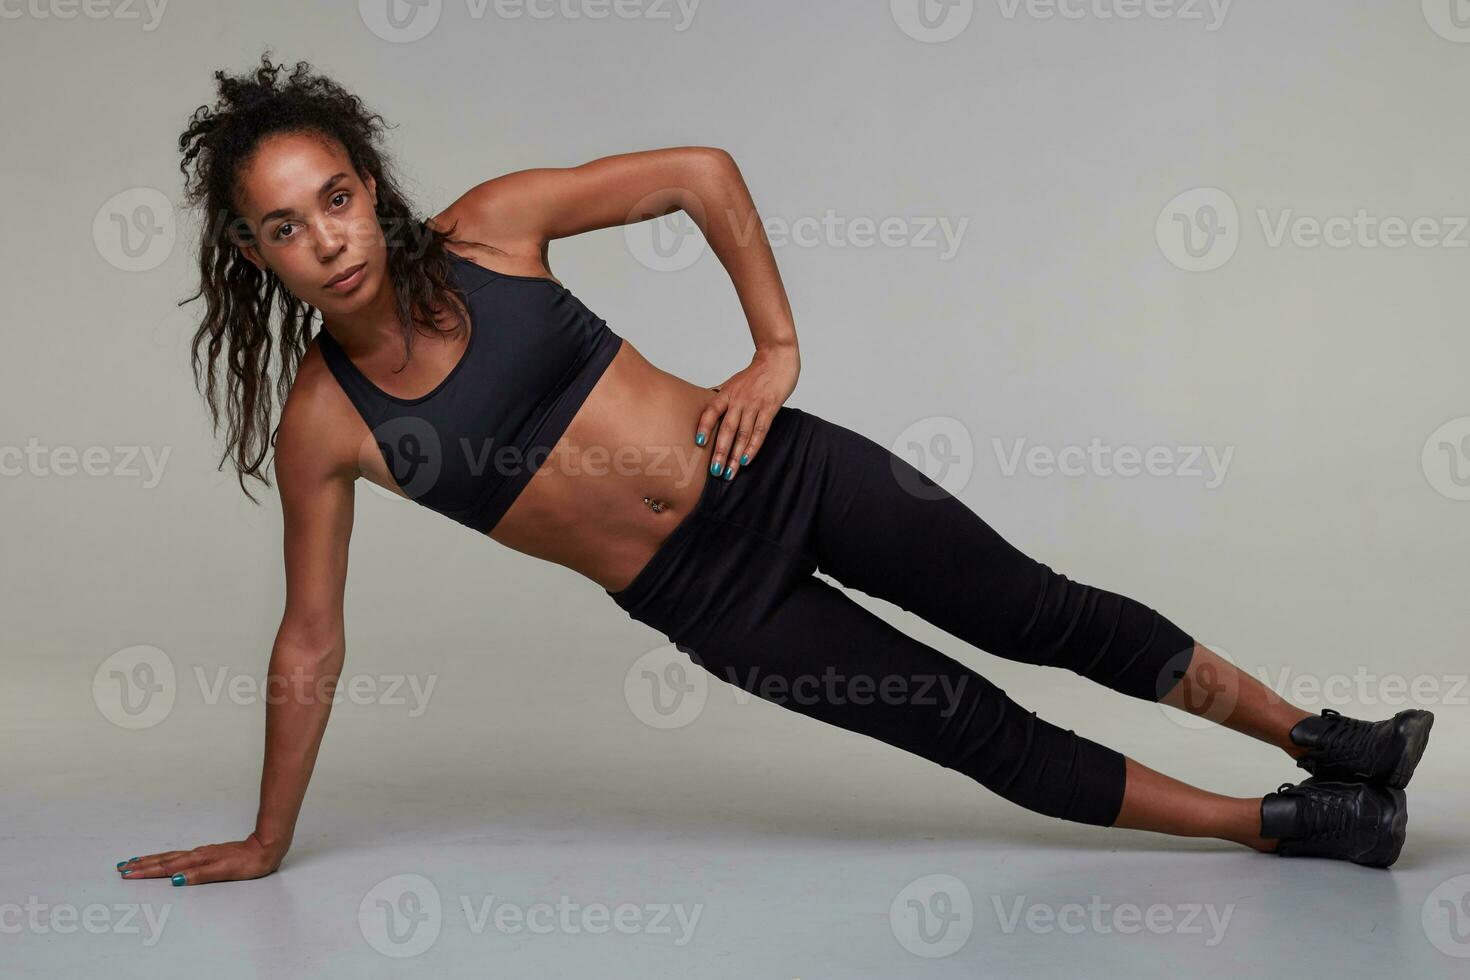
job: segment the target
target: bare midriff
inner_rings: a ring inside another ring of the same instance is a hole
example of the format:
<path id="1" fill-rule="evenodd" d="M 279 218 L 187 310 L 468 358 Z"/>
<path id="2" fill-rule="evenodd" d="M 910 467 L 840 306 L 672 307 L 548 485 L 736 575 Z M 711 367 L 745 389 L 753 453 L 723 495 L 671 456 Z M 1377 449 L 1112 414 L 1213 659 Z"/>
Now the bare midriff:
<path id="1" fill-rule="evenodd" d="M 653 366 L 627 339 L 546 459 L 488 535 L 514 550 L 568 567 L 614 593 L 629 585 L 678 523 L 692 510 L 705 486 L 713 451 L 714 431 L 709 432 L 703 447 L 695 444 L 697 422 L 712 392 Z"/>

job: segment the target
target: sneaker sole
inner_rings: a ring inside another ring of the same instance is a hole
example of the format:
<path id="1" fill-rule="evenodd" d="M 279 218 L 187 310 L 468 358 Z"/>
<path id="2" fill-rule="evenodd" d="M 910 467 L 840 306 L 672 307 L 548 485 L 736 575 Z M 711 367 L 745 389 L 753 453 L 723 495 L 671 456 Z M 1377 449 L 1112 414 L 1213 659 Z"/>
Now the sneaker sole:
<path id="1" fill-rule="evenodd" d="M 1397 723 L 1396 732 L 1404 741 L 1405 748 L 1391 776 L 1385 784 L 1390 788 L 1402 790 L 1408 784 L 1425 750 L 1434 719 L 1432 712 L 1422 710 L 1412 710 L 1404 713 Z"/>
<path id="2" fill-rule="evenodd" d="M 1383 792 L 1389 796 L 1393 805 L 1393 813 L 1388 817 L 1386 829 L 1380 825 L 1380 831 L 1386 833 L 1387 839 L 1380 842 L 1379 846 L 1358 858 L 1353 859 L 1357 863 L 1375 867 L 1388 868 L 1399 858 L 1406 835 L 1407 813 L 1406 798 L 1403 790 L 1391 787 L 1382 787 Z"/>

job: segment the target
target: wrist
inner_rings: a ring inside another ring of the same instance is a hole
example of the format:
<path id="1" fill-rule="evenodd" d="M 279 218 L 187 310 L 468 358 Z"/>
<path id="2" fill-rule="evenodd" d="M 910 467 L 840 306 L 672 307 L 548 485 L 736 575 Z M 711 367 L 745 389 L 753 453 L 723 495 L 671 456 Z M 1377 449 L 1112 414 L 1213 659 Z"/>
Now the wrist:
<path id="1" fill-rule="evenodd" d="M 278 859 L 288 852 L 292 842 L 292 837 L 291 833 L 283 834 L 270 834 L 257 829 L 251 835 L 264 851 Z"/>
<path id="2" fill-rule="evenodd" d="M 757 344 L 755 350 L 755 359 L 764 359 L 787 360 L 798 363 L 800 359 L 799 349 L 796 340 L 794 339 Z"/>

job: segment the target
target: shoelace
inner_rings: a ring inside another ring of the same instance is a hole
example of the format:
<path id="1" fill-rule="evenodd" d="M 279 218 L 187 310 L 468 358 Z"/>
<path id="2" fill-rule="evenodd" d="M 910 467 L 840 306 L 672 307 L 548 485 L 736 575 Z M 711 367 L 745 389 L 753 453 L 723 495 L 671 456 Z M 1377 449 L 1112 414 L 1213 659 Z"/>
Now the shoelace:
<path id="1" fill-rule="evenodd" d="M 1352 818 L 1344 799 L 1336 796 L 1314 793 L 1309 790 L 1304 790 L 1298 794 L 1303 804 L 1301 811 L 1304 830 L 1298 839 L 1313 837 L 1332 837 L 1347 832 Z M 1279 785 L 1277 792 L 1281 794 L 1294 787 L 1290 782 Z"/>
<path id="2" fill-rule="evenodd" d="M 1322 710 L 1322 715 L 1333 720 L 1323 733 L 1320 740 L 1320 748 L 1342 758 L 1355 759 L 1365 756 L 1373 734 L 1375 723 L 1344 717 L 1336 709 L 1327 708 Z"/>

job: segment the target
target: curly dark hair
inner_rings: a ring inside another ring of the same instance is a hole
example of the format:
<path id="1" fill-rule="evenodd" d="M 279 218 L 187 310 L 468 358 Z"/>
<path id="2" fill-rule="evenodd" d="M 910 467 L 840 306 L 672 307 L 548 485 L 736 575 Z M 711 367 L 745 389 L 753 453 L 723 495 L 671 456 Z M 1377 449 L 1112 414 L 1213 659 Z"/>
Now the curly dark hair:
<path id="1" fill-rule="evenodd" d="M 268 48 L 254 70 L 235 77 L 216 70 L 217 98 L 214 107 L 200 105 L 179 139 L 187 205 L 203 210 L 206 218 L 198 253 L 200 289 L 178 305 L 205 297 L 206 311 L 190 348 L 195 383 L 208 405 L 216 437 L 224 420 L 226 445 L 217 468 L 231 460 L 245 495 L 258 503 L 246 484 L 247 476 L 271 485 L 265 469 L 278 432 L 277 403 L 283 406 L 313 333 L 310 326 L 318 311 L 295 297 L 269 269 L 260 270 L 242 254 L 236 244 L 252 244 L 250 232 L 235 204 L 238 176 L 266 136 L 305 133 L 340 142 L 360 176 L 370 174 L 376 183 L 376 216 L 388 243 L 387 271 L 392 283 L 406 351 L 411 352 L 416 323 L 458 336 L 468 327 L 457 305 L 455 321 L 443 329 L 421 311 L 443 308 L 450 293 L 464 301 L 464 293 L 452 282 L 445 242 L 460 240 L 430 229 L 414 217 L 379 146 L 385 121 L 340 85 L 300 61 L 282 78 L 287 66 L 272 64 Z M 279 309 L 280 325 L 270 324 L 272 305 Z M 277 355 L 276 374 L 272 379 L 272 353 Z"/>

